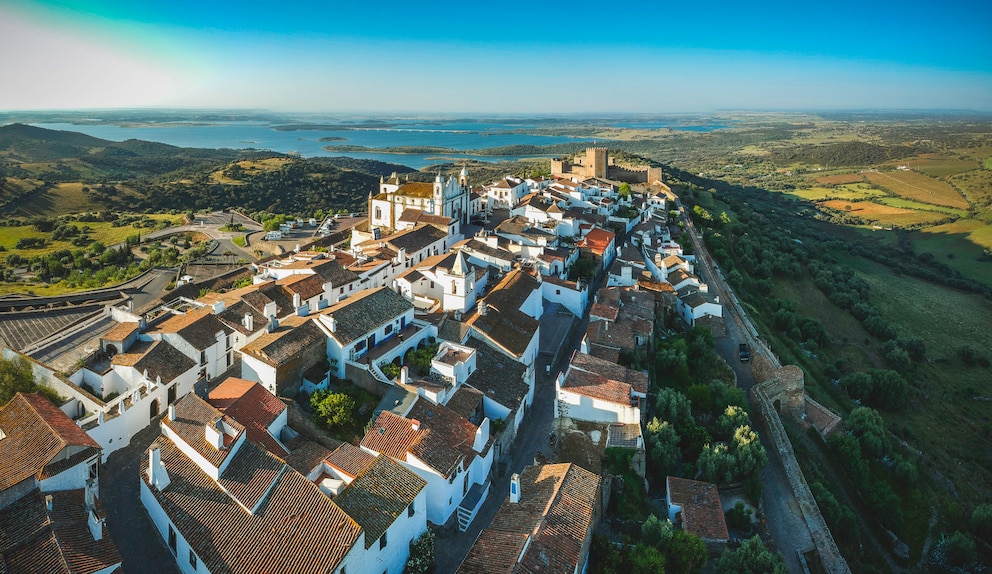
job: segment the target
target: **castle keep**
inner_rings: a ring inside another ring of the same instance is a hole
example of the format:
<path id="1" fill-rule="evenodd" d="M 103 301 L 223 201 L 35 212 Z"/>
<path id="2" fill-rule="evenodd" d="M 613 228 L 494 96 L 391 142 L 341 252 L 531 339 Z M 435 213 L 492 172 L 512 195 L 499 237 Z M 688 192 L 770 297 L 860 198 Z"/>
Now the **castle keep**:
<path id="1" fill-rule="evenodd" d="M 574 163 L 561 158 L 552 158 L 551 163 L 551 170 L 554 177 L 562 177 L 596 178 L 633 183 L 645 183 L 649 185 L 662 180 L 662 168 L 646 166 L 647 165 L 627 167 L 616 165 L 605 147 L 591 147 L 586 149 L 585 157 L 577 156 Z"/>

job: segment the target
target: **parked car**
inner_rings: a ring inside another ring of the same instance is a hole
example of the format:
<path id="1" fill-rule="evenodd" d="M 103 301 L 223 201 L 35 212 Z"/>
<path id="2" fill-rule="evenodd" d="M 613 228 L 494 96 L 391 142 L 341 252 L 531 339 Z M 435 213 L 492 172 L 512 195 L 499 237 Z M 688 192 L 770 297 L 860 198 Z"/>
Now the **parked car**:
<path id="1" fill-rule="evenodd" d="M 746 343 L 740 343 L 739 348 L 739 357 L 741 362 L 749 362 L 750 358 L 750 352 Z"/>

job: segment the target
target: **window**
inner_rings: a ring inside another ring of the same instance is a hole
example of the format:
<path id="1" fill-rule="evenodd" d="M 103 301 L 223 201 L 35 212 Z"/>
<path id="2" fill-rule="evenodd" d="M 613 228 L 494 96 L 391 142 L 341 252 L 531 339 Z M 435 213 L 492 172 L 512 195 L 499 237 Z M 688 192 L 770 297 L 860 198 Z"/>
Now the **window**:
<path id="1" fill-rule="evenodd" d="M 205 350 L 202 350 L 200 356 L 200 366 L 204 366 L 205 365 L 207 361 L 206 354 Z"/>
<path id="2" fill-rule="evenodd" d="M 411 503 L 408 508 L 408 517 L 413 517 L 415 514 L 415 507 L 414 503 Z"/>
<path id="3" fill-rule="evenodd" d="M 168 527 L 168 545 L 174 555 L 177 550 L 177 538 L 176 533 L 171 523 Z"/>
<path id="4" fill-rule="evenodd" d="M 387 543 L 387 533 L 384 532 L 380 538 L 379 541 L 379 546 L 380 550 L 384 549 L 386 547 Z"/>
<path id="5" fill-rule="evenodd" d="M 190 549 L 189 554 L 189 563 L 195 571 L 196 568 L 197 570 L 197 563 L 198 561 L 196 556 L 192 549 Z"/>
<path id="6" fill-rule="evenodd" d="M 375 213 L 374 218 L 377 219 L 381 219 L 382 215 L 381 214 L 381 209 L 380 207 L 376 207 L 375 209 Z"/>

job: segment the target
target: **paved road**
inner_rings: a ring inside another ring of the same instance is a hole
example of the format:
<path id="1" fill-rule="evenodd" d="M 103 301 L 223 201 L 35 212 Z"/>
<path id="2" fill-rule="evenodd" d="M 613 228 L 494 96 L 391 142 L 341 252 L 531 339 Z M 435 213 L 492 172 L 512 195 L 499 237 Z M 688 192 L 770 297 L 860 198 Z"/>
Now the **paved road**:
<path id="1" fill-rule="evenodd" d="M 179 574 L 175 558 L 152 523 L 140 500 L 139 477 L 140 462 L 145 450 L 160 433 L 159 418 L 155 418 L 151 424 L 132 438 L 130 445 L 111 454 L 101 468 L 100 485 L 100 498 L 107 516 L 107 525 L 123 559 L 122 574 Z"/>
<path id="2" fill-rule="evenodd" d="M 764 511 L 767 522 L 767 533 L 771 540 L 774 549 L 782 553 L 789 571 L 795 573 L 803 572 L 797 554 L 815 546 L 777 451 L 766 433 L 759 432 L 760 439 L 768 454 L 768 462 L 762 474 Z M 751 341 L 740 319 L 740 311 L 731 304 L 730 289 L 720 274 L 715 272 L 713 262 L 691 222 L 686 216 L 688 233 L 692 239 L 697 257 L 697 273 L 708 284 L 711 293 L 715 292 L 723 303 L 727 335 L 715 340 L 716 351 L 724 358 L 736 374 L 739 387 L 748 392 L 755 383 L 749 363 L 741 363 L 739 359 L 739 343 Z"/>

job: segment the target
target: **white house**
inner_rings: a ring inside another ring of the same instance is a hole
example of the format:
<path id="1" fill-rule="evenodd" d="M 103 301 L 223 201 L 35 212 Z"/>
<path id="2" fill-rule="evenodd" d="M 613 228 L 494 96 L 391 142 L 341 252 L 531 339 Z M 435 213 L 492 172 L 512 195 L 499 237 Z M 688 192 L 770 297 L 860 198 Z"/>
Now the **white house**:
<path id="1" fill-rule="evenodd" d="M 491 184 L 484 186 L 484 191 L 489 211 L 500 208 L 509 209 L 516 205 L 529 190 L 527 181 L 512 176 L 508 176 Z"/>
<path id="2" fill-rule="evenodd" d="M 513 265 L 520 257 L 512 252 L 500 243 L 500 238 L 496 235 L 485 235 L 464 240 L 456 243 L 452 246 L 452 250 L 462 251 L 468 258 L 470 262 L 480 266 L 493 266 L 504 272 L 509 271 Z"/>
<path id="3" fill-rule="evenodd" d="M 218 302 L 211 307 L 198 309 L 184 313 L 173 315 L 145 332 L 142 338 L 165 341 L 196 362 L 200 368 L 200 375 L 208 380 L 221 374 L 233 365 L 234 343 L 232 335 L 235 331 L 213 316 L 224 310 L 224 302 Z"/>
<path id="4" fill-rule="evenodd" d="M 700 319 L 707 316 L 719 317 L 723 316 L 722 306 L 719 300 L 719 296 L 712 295 L 701 291 L 694 290 L 690 287 L 680 292 L 677 305 L 679 315 L 687 325 L 692 326 Z"/>
<path id="5" fill-rule="evenodd" d="M 469 264 L 461 250 L 430 257 L 399 276 L 393 282 L 393 288 L 413 303 L 415 307 L 432 311 L 455 311 L 463 313 L 474 307 L 476 300 L 484 290 L 486 281 L 476 277 L 478 272 L 488 278 L 488 273 Z"/>
<path id="6" fill-rule="evenodd" d="M 589 290 L 588 284 L 580 281 L 567 281 L 554 276 L 547 276 L 542 278 L 542 296 L 544 300 L 559 303 L 577 317 L 582 317 L 588 304 Z"/>
<path id="7" fill-rule="evenodd" d="M 647 394 L 648 378 L 646 373 L 625 368 L 609 361 L 576 351 L 572 355 L 568 369 L 557 377 L 555 382 L 558 400 L 563 407 L 558 409 L 556 416 L 564 411 L 567 418 L 594 422 L 632 424 L 641 424 L 641 406 Z"/>
<path id="8" fill-rule="evenodd" d="M 486 418 L 477 426 L 444 405 L 434 403 L 420 396 L 404 417 L 383 410 L 370 427 L 362 441 L 361 448 L 371 453 L 385 455 L 400 463 L 427 482 L 427 520 L 442 526 L 457 510 L 460 529 L 464 531 L 472 521 L 488 494 L 489 476 L 493 461 L 492 438 L 490 434 L 490 420 Z"/>
<path id="9" fill-rule="evenodd" d="M 540 318 L 543 313 L 543 300 L 540 280 L 520 269 L 514 269 L 503 278 L 484 299 L 479 301 L 476 312 L 465 321 L 475 336 L 499 351 L 530 368 L 534 365 L 538 350 Z"/>
<path id="10" fill-rule="evenodd" d="M 331 364 L 332 372 L 339 378 L 345 378 L 345 368 L 348 363 L 362 369 L 370 369 L 381 379 L 386 379 L 378 370 L 378 363 L 400 357 L 423 340 L 436 335 L 436 328 L 431 324 L 414 319 L 414 305 L 401 295 L 385 287 L 360 291 L 351 297 L 324 310 L 317 316 L 317 323 L 326 334 L 326 354 Z"/>

